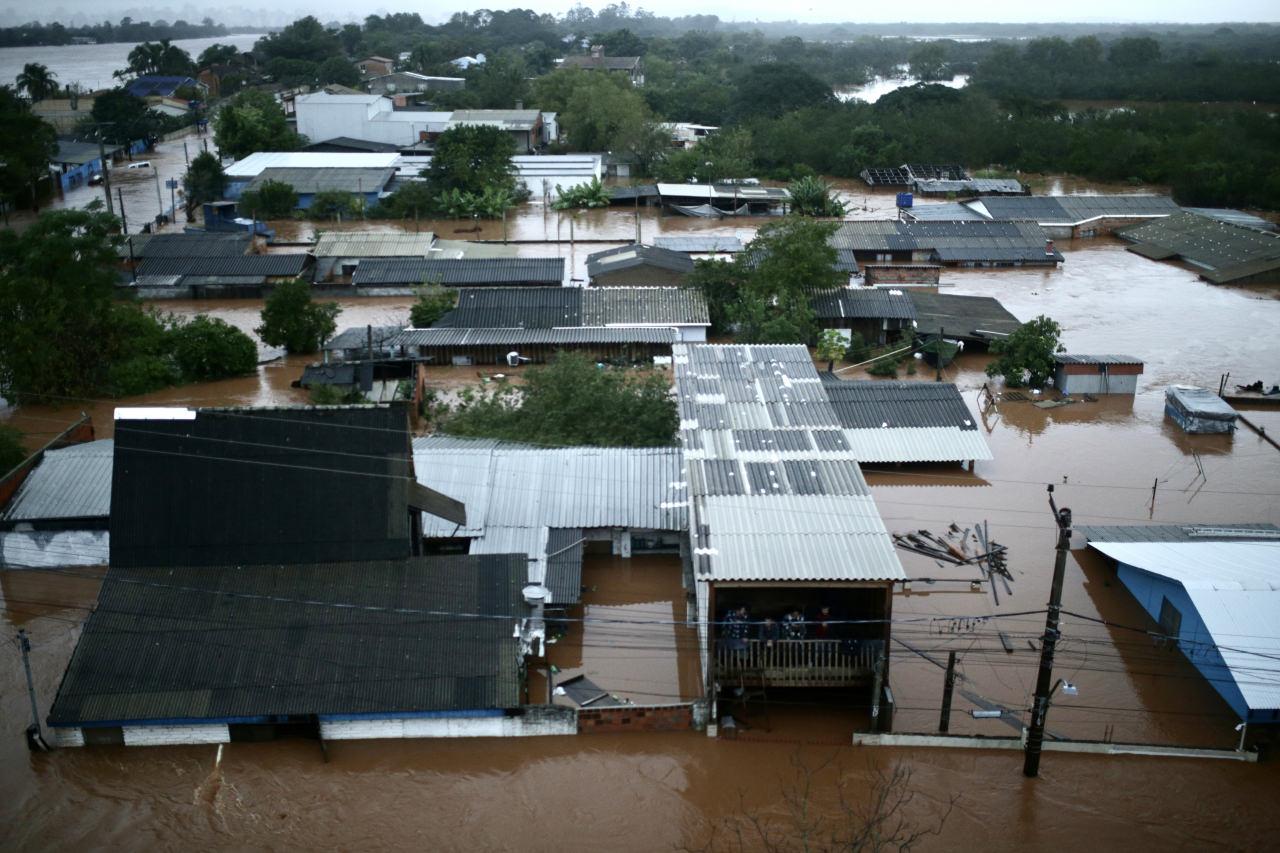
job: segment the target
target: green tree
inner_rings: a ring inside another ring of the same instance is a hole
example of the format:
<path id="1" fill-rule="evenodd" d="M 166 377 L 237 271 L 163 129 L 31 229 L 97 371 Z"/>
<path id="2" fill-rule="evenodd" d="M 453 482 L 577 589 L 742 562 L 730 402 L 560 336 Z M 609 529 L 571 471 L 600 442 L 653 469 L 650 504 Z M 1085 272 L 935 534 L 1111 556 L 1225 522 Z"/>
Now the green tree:
<path id="1" fill-rule="evenodd" d="M 17 429 L 0 423 L 0 477 L 10 471 L 26 459 L 28 454 L 22 442 L 22 433 Z"/>
<path id="2" fill-rule="evenodd" d="M 226 190 L 228 180 L 220 160 L 216 155 L 208 152 L 200 152 L 191 162 L 183 179 L 185 202 L 189 219 L 195 209 L 205 203 L 221 200 Z"/>
<path id="3" fill-rule="evenodd" d="M 410 323 L 412 327 L 421 329 L 431 327 L 442 317 L 457 305 L 457 290 L 443 288 L 437 285 L 424 284 L 417 292 L 417 297 L 410 310 Z"/>
<path id="4" fill-rule="evenodd" d="M 360 73 L 354 64 L 341 56 L 333 56 L 318 65 L 316 76 L 316 82 L 321 85 L 336 84 L 353 88 L 359 86 L 361 79 Z"/>
<path id="5" fill-rule="evenodd" d="M 362 201 L 356 194 L 340 190 L 323 190 L 314 194 L 308 211 L 312 218 L 335 220 L 341 218 L 351 219 L 360 215 L 362 207 Z"/>
<path id="6" fill-rule="evenodd" d="M 37 182 L 46 176 L 57 147 L 55 129 L 32 112 L 30 106 L 15 94 L 12 88 L 4 86 L 0 88 L 0 146 L 0 203 L 13 202 L 26 196 L 35 206 Z"/>
<path id="7" fill-rule="evenodd" d="M 909 64 L 911 75 L 922 81 L 932 81 L 948 79 L 949 75 L 946 62 L 947 58 L 947 50 L 945 45 L 938 41 L 926 41 L 913 48 L 909 55 Z"/>
<path id="8" fill-rule="evenodd" d="M 998 358 L 986 367 L 987 376 L 1003 376 L 1006 385 L 1014 388 L 1026 386 L 1040 389 L 1053 374 L 1055 368 L 1054 355 L 1066 349 L 1060 344 L 1061 326 L 1046 316 L 1041 315 L 1026 323 L 1006 338 L 993 341 L 990 349 Z"/>
<path id="9" fill-rule="evenodd" d="M 612 191 L 597 178 L 593 178 L 591 182 L 572 186 L 566 190 L 557 183 L 556 188 L 557 197 L 551 206 L 557 210 L 562 210 L 580 208 L 599 208 L 608 207 L 612 202 Z"/>
<path id="10" fill-rule="evenodd" d="M 704 183 L 709 183 L 752 176 L 754 168 L 753 142 L 749 131 L 740 128 L 718 131 L 700 141 L 695 147 L 671 153 L 657 168 L 657 174 L 661 180 L 672 182 L 683 182 L 693 180 Z"/>
<path id="11" fill-rule="evenodd" d="M 1149 37 L 1133 37 L 1119 39 L 1111 45 L 1108 55 L 1109 62 L 1115 65 L 1126 67 L 1134 67 L 1152 64 L 1160 60 L 1161 50 L 1159 42 Z"/>
<path id="12" fill-rule="evenodd" d="M 367 213 L 370 217 L 383 219 L 415 219 L 421 216 L 427 216 L 434 211 L 438 197 L 424 181 L 409 181 L 402 184 L 388 196 L 379 200 L 376 206 Z"/>
<path id="13" fill-rule="evenodd" d="M 828 362 L 827 372 L 832 372 L 834 368 L 834 363 L 842 358 L 848 348 L 844 338 L 839 330 L 833 328 L 823 329 L 818 338 L 816 352 L 819 360 Z"/>
<path id="14" fill-rule="evenodd" d="M 261 314 L 262 324 L 254 331 L 269 346 L 283 347 L 291 354 L 316 352 L 336 329 L 336 318 L 343 309 L 335 302 L 317 303 L 312 300 L 310 284 L 301 279 L 296 279 L 276 286 L 266 301 Z"/>
<path id="15" fill-rule="evenodd" d="M 201 68 L 207 68 L 214 65 L 237 64 L 241 61 L 241 54 L 238 48 L 232 45 L 215 43 L 201 52 L 195 63 Z"/>
<path id="16" fill-rule="evenodd" d="M 148 108 L 145 102 L 121 87 L 96 95 L 91 112 L 93 121 L 102 124 L 102 134 L 105 141 L 121 145 L 128 145 L 139 140 L 149 140 L 155 136 L 161 124 L 162 117 Z"/>
<path id="17" fill-rule="evenodd" d="M 237 203 L 237 208 L 241 213 L 261 219 L 277 219 L 289 217 L 298 205 L 298 195 L 291 185 L 281 181 L 266 179 L 254 189 L 244 191 Z"/>
<path id="18" fill-rule="evenodd" d="M 759 230 L 739 262 L 746 264 L 749 271 L 732 314 L 739 327 L 739 338 L 745 342 L 772 343 L 807 343 L 813 339 L 815 331 L 815 316 L 809 300 L 814 293 L 837 288 L 843 284 L 844 276 L 835 269 L 836 253 L 828 241 L 837 228 L 837 224 L 798 217 L 787 217 L 781 221 L 768 224 Z"/>
<path id="19" fill-rule="evenodd" d="M 490 125 L 465 125 L 445 130 L 437 140 L 430 166 L 422 173 L 430 190 L 436 195 L 454 190 L 477 195 L 489 190 L 499 190 L 514 194 L 517 185 L 511 159 L 515 146 L 510 134 L 498 127 Z"/>
<path id="20" fill-rule="evenodd" d="M 240 159 L 259 151 L 292 151 L 302 146 L 303 140 L 287 123 L 283 109 L 269 93 L 257 90 L 247 90 L 238 94 L 218 112 L 214 119 L 215 140 L 222 154 Z"/>
<path id="21" fill-rule="evenodd" d="M 798 215 L 822 217 L 843 217 L 846 211 L 845 204 L 834 197 L 834 192 L 830 184 L 818 177 L 809 175 L 791 182 L 788 188 L 791 196 L 791 210 Z"/>
<path id="22" fill-rule="evenodd" d="M 96 201 L 88 208 L 44 212 L 25 232 L 0 231 L 0 395 L 12 400 L 28 395 L 96 396 L 145 392 L 170 383 L 177 377 L 168 353 L 167 332 L 162 318 L 115 298 L 119 221 L 101 211 Z"/>
<path id="23" fill-rule="evenodd" d="M 279 58 L 306 61 L 317 65 L 334 56 L 341 56 L 342 50 L 337 33 L 326 28 L 313 16 L 307 16 L 295 21 L 282 29 L 259 40 L 255 45 L 255 52 L 260 54 L 268 61 Z"/>
<path id="24" fill-rule="evenodd" d="M 252 373 L 257 367 L 257 348 L 253 340 L 239 329 L 220 319 L 199 315 L 189 321 L 177 323 L 170 333 L 174 361 L 186 381 L 209 381 Z"/>
<path id="25" fill-rule="evenodd" d="M 189 76 L 195 73 L 195 65 L 189 53 L 173 44 L 167 38 L 156 42 L 144 42 L 135 46 L 127 56 L 128 65 L 125 69 L 115 72 L 115 76 L 120 77 L 135 75 Z"/>
<path id="26" fill-rule="evenodd" d="M 528 368 L 523 385 L 516 387 L 504 383 L 493 389 L 466 393 L 459 405 L 442 417 L 441 430 L 455 435 L 501 438 L 549 445 L 634 446 L 671 446 L 679 422 L 667 377 L 650 369 L 634 370 L 603 369 L 584 354 L 561 352 L 547 365 Z"/>
<path id="27" fill-rule="evenodd" d="M 557 119 L 573 149 L 579 151 L 632 152 L 645 137 L 645 128 L 652 118 L 647 103 L 622 75 L 600 74 L 575 68 L 556 71 L 535 81 L 532 96 L 542 109 L 558 112 Z"/>
<path id="28" fill-rule="evenodd" d="M 757 116 L 777 116 L 792 110 L 831 102 L 833 98 L 831 87 L 799 65 L 784 63 L 770 63 L 751 67 L 738 76 L 732 110 L 739 119 Z"/>
<path id="29" fill-rule="evenodd" d="M 732 323 L 732 313 L 740 294 L 743 277 L 743 267 L 728 261 L 708 259 L 695 260 L 694 271 L 686 278 L 685 286 L 694 287 L 701 292 L 708 305 L 712 334 L 724 335 L 730 331 Z"/>
<path id="30" fill-rule="evenodd" d="M 40 63 L 27 63 L 16 79 L 17 87 L 20 92 L 25 92 L 32 102 L 37 102 L 51 97 L 57 93 L 58 87 L 55 74 L 44 65 Z"/>

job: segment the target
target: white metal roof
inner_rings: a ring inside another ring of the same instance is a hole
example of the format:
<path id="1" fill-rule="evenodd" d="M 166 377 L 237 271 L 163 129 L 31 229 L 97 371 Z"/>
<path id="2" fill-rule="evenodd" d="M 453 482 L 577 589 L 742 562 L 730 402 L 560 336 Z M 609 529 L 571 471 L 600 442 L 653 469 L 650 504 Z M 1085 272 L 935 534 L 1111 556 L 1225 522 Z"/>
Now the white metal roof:
<path id="1" fill-rule="evenodd" d="M 877 429 L 847 429 L 843 432 L 850 445 L 850 452 L 861 463 L 891 462 L 933 462 L 963 460 L 989 460 L 994 457 L 980 431 L 959 429 L 955 427 L 894 427 Z"/>
<path id="2" fill-rule="evenodd" d="M 257 152 L 227 167 L 226 174 L 230 179 L 251 179 L 267 168 L 357 168 L 378 169 L 395 168 L 400 158 L 400 154 L 392 153 L 303 152 Z"/>
<path id="3" fill-rule="evenodd" d="M 7 521 L 30 521 L 46 519 L 105 518 L 110 514 L 111 487 L 114 444 L 112 439 L 104 439 L 45 452 L 38 466 L 30 473 L 0 517 Z"/>
<path id="4" fill-rule="evenodd" d="M 1122 563 L 1183 585 L 1246 702 L 1250 709 L 1280 709 L 1280 543 L 1264 542 L 1217 541 L 1213 542 L 1090 542 L 1093 548 Z"/>

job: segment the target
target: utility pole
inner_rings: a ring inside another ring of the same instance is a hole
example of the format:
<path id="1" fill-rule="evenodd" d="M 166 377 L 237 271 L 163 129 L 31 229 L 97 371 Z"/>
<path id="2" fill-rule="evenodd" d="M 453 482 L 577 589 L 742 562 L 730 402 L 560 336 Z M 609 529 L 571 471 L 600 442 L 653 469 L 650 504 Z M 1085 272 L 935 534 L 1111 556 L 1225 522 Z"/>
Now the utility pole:
<path id="1" fill-rule="evenodd" d="M 1045 721 L 1052 691 L 1052 673 L 1054 653 L 1059 633 L 1059 625 L 1066 559 L 1070 544 L 1072 515 L 1070 508 L 1058 508 L 1053 497 L 1054 486 L 1050 484 L 1047 488 L 1049 495 L 1049 503 L 1059 529 L 1050 599 L 1048 607 L 1031 722 L 1025 749 L 1024 776 L 1034 778 L 1038 773 L 1044 735 Z"/>
<path id="2" fill-rule="evenodd" d="M 156 230 L 159 231 L 159 217 L 163 216 L 163 202 L 158 169 L 153 167 L 153 175 L 157 199 L 158 211 L 156 223 Z"/>
<path id="3" fill-rule="evenodd" d="M 117 188 L 117 192 L 119 201 L 120 212 L 120 216 L 122 223 L 122 233 L 128 235 L 127 221 L 123 199 L 122 188 Z"/>
<path id="4" fill-rule="evenodd" d="M 936 369 L 935 382 L 941 382 L 942 378 L 942 360 L 945 347 L 945 329 L 940 326 L 938 338 L 935 345 L 935 365 Z"/>
<path id="5" fill-rule="evenodd" d="M 949 651 L 948 660 L 939 726 L 939 732 L 944 733 L 949 732 L 949 720 L 951 709 L 952 699 L 956 677 L 956 651 Z"/>
<path id="6" fill-rule="evenodd" d="M 29 639 L 24 629 L 19 629 L 17 639 L 22 656 L 31 708 L 32 716 L 32 721 L 27 730 L 28 747 L 33 751 L 48 751 L 48 747 L 43 738 L 41 728 L 37 701 L 29 659 L 29 655 L 31 647 Z"/>

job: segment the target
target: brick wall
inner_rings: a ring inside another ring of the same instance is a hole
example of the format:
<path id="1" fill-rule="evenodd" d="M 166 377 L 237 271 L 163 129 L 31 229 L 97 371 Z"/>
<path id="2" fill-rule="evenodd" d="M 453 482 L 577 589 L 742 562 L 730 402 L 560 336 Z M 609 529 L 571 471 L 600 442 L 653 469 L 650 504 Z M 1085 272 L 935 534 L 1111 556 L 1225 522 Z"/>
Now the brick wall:
<path id="1" fill-rule="evenodd" d="M 627 731 L 659 732 L 688 731 L 694 728 L 694 704 L 655 706 L 620 706 L 597 708 L 586 708 L 578 710 L 578 730 L 579 734 L 600 733 L 615 733 Z"/>
<path id="2" fill-rule="evenodd" d="M 885 283 L 920 284 L 938 284 L 940 276 L 940 266 L 910 265 L 891 266 L 883 265 L 866 265 L 864 269 L 865 282 L 869 285 Z"/>

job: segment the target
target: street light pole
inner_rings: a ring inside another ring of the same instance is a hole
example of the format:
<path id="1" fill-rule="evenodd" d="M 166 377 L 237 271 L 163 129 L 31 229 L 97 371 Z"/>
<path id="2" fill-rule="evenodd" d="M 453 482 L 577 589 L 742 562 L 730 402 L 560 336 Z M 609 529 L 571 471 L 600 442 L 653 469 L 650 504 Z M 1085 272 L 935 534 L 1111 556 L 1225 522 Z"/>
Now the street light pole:
<path id="1" fill-rule="evenodd" d="M 1026 777 L 1035 778 L 1038 774 L 1045 727 L 1045 718 L 1054 687 L 1052 677 L 1054 652 L 1059 634 L 1061 603 L 1067 553 L 1070 545 L 1072 514 L 1069 508 L 1058 509 L 1053 497 L 1054 487 L 1051 483 L 1048 487 L 1050 506 L 1059 529 L 1050 599 L 1047 611 L 1034 703 L 1025 751 L 1023 772 Z"/>

